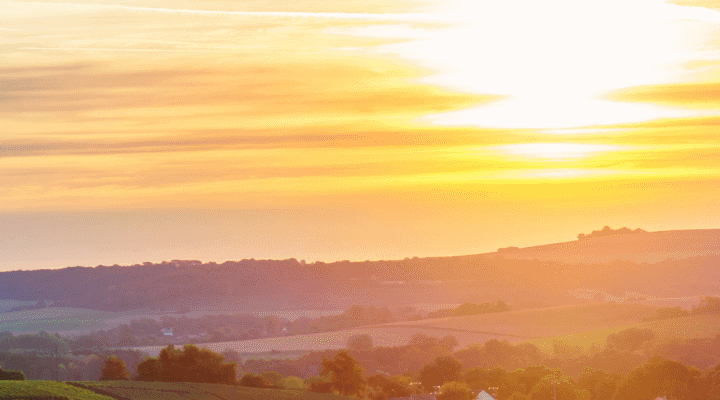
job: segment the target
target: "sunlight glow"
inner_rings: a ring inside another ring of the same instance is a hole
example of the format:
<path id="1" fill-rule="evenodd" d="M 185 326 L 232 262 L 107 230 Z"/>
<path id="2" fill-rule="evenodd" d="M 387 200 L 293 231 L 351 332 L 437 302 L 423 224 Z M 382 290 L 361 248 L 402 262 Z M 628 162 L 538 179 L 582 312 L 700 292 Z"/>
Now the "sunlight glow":
<path id="1" fill-rule="evenodd" d="M 524 143 L 518 144 L 495 146 L 494 150 L 501 153 L 514 156 L 520 156 L 530 158 L 538 158 L 552 160 L 579 159 L 589 157 L 599 153 L 622 150 L 623 148 L 619 146 L 594 144 L 564 143 Z"/>
<path id="2" fill-rule="evenodd" d="M 666 107 L 620 103 L 596 100 L 601 93 L 625 87 L 691 80 L 691 75 L 682 67 L 691 60 L 720 58 L 720 52 L 707 50 L 701 41 L 710 36 L 720 21 L 720 13 L 707 9 L 682 7 L 657 0 L 582 2 L 563 0 L 540 2 L 525 0 L 487 2 L 447 0 L 438 3 L 437 9 L 448 15 L 455 15 L 455 24 L 449 28 L 410 35 L 405 29 L 399 37 L 420 39 L 376 46 L 376 53 L 399 56 L 436 71 L 421 79 L 422 83 L 443 86 L 472 93 L 497 94 L 507 96 L 509 100 L 484 106 L 423 117 L 419 121 L 438 125 L 519 128 L 565 128 L 644 121 L 662 117 L 677 118 L 696 114 Z M 393 30 L 380 31 L 374 28 L 355 28 L 347 34 L 393 37 Z"/>

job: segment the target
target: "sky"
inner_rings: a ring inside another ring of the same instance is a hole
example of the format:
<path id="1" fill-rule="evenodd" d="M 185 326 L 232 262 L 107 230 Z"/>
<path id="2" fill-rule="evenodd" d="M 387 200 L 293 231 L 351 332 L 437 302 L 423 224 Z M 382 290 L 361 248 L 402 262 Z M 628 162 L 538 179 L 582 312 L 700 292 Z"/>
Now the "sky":
<path id="1" fill-rule="evenodd" d="M 170 0 L 52 0 L 46 1 L 0 0 L 0 270 L 10 270 L 141 263 L 177 259 L 216 261 L 269 258 L 314 261 L 402 259 L 406 257 L 475 254 L 508 247 L 568 241 L 605 225 L 655 230 L 720 228 L 720 2 L 707 0 L 499 1 L 457 0 Z"/>

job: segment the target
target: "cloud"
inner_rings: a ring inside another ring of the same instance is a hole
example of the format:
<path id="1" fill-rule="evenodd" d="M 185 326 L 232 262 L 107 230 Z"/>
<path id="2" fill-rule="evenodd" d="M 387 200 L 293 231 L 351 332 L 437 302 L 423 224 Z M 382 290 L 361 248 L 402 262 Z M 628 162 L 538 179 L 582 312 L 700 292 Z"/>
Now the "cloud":
<path id="1" fill-rule="evenodd" d="M 196 107 L 195 115 L 209 109 L 215 113 L 221 110 L 236 117 L 261 118 L 281 117 L 306 119 L 340 117 L 356 118 L 367 117 L 376 118 L 382 115 L 402 115 L 411 116 L 454 109 L 497 100 L 500 96 L 488 95 L 459 94 L 409 82 L 409 78 L 418 73 L 406 68 L 338 61 L 326 59 L 313 64 L 292 62 L 270 64 L 242 63 L 229 67 L 214 67 L 116 71 L 105 65 L 78 65 L 40 68 L 36 71 L 29 68 L 0 69 L 0 114 L 16 115 L 20 113 L 56 113 L 68 121 L 74 114 L 79 119 L 91 118 L 93 111 L 116 111 L 128 118 L 147 116 L 148 110 L 157 109 L 155 123 L 163 123 L 163 110 L 171 107 L 181 109 L 180 116 Z"/>
<path id="2" fill-rule="evenodd" d="M 699 83 L 689 83 L 633 87 L 620 90 L 610 93 L 604 97 L 615 101 L 645 103 L 649 103 L 688 108 L 716 108 L 720 109 L 720 82 L 703 82 Z"/>
<path id="3" fill-rule="evenodd" d="M 701 7 L 711 9 L 720 9 L 720 3 L 715 0 L 672 0 L 668 2 L 678 5 L 682 6 L 697 7 Z"/>

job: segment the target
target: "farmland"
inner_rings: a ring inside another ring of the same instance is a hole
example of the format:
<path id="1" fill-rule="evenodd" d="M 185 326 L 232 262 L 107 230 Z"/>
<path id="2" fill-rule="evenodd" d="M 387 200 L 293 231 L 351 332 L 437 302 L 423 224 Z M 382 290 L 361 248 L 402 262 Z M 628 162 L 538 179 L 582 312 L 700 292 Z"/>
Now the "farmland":
<path id="1" fill-rule="evenodd" d="M 101 382 L 84 382 L 78 383 L 88 388 L 99 389 L 111 393 L 115 396 L 138 400 L 173 400 L 177 399 L 208 400 L 296 400 L 336 400 L 351 399 L 348 397 L 294 390 L 250 388 L 215 384 L 184 383 L 115 381 L 105 381 Z"/>
<path id="2" fill-rule="evenodd" d="M 407 344 L 414 334 L 421 334 L 437 337 L 452 335 L 456 337 L 461 347 L 476 343 L 482 343 L 492 338 L 505 339 L 514 342 L 551 337 L 595 330 L 616 328 L 638 323 L 653 312 L 656 307 L 646 305 L 606 303 L 556 307 L 437 319 L 361 327 L 340 331 L 252 340 L 203 344 L 201 345 L 219 353 L 228 348 L 243 353 L 261 353 L 271 351 L 289 351 L 335 349 L 345 347 L 350 336 L 360 334 L 367 334 L 371 336 L 375 346 L 397 346 Z M 154 355 L 159 353 L 161 346 L 138 348 Z"/>
<path id="3" fill-rule="evenodd" d="M 59 400 L 63 399 L 76 400 L 112 400 L 111 397 L 100 395 L 88 390 L 72 386 L 64 383 L 48 381 L 3 381 L 0 385 L 0 400 L 21 399 L 34 400 L 32 399 L 53 400 Z"/>
<path id="4" fill-rule="evenodd" d="M 720 316 L 714 315 L 692 315 L 648 322 L 642 322 L 599 329 L 523 341 L 537 345 L 540 349 L 546 352 L 552 352 L 553 341 L 559 340 L 568 345 L 588 348 L 594 344 L 604 344 L 608 335 L 616 333 L 629 328 L 646 328 L 652 330 L 657 338 L 668 338 L 675 337 L 684 339 L 713 337 L 720 332 Z"/>
<path id="5" fill-rule="evenodd" d="M 6 331 L 17 332 L 36 332 L 40 331 L 53 332 L 58 332 L 64 335 L 71 335 L 98 330 L 105 330 L 117 327 L 123 324 L 128 324 L 133 320 L 148 318 L 159 320 L 164 316 L 177 316 L 182 315 L 189 318 L 198 318 L 206 315 L 235 314 L 246 313 L 260 316 L 271 315 L 278 315 L 286 318 L 313 317 L 332 315 L 341 313 L 343 311 L 309 310 L 279 311 L 275 312 L 244 312 L 240 310 L 214 310 L 192 311 L 184 314 L 162 313 L 154 312 L 147 309 L 119 312 L 101 311 L 81 308 L 63 307 L 47 307 L 49 308 L 0 313 L 0 332 Z M 35 302 L 20 302 L 12 300 L 0 300 L 0 312 L 19 305 L 26 305 L 35 304 Z"/>

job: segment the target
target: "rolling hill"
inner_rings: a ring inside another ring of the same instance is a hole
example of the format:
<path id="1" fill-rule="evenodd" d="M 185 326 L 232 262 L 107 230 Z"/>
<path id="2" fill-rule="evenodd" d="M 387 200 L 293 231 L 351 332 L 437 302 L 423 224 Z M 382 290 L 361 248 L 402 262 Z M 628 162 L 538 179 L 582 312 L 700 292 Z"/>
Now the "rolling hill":
<path id="1" fill-rule="evenodd" d="M 647 232 L 588 238 L 576 241 L 524 248 L 508 248 L 492 253 L 463 256 L 418 258 L 390 261 L 339 262 L 306 264 L 293 259 L 228 261 L 221 264 L 176 260 L 156 264 L 146 263 L 129 266 L 74 267 L 54 270 L 0 272 L 0 298 L 30 302 L 42 300 L 53 301 L 55 306 L 118 312 L 140 309 L 152 309 L 158 312 L 181 309 L 198 310 L 221 309 L 234 312 L 310 309 L 344 309 L 356 304 L 397 306 L 422 303 L 444 304 L 503 300 L 511 304 L 528 303 L 535 307 L 572 304 L 580 301 L 571 292 L 580 289 L 604 289 L 622 298 L 628 291 L 658 297 L 711 295 L 720 293 L 720 230 L 687 230 L 681 231 Z"/>
<path id="2" fill-rule="evenodd" d="M 498 255 L 510 259 L 537 259 L 547 261 L 556 261 L 572 263 L 605 263 L 617 260 L 631 261 L 638 263 L 654 263 L 668 259 L 683 259 L 701 256 L 720 255 L 720 229 L 709 229 L 705 230 L 677 230 L 635 233 L 587 238 L 582 240 L 520 248 L 505 248 L 493 253 L 486 253 L 487 256 Z"/>
<path id="3" fill-rule="evenodd" d="M 73 384 L 113 396 L 118 399 L 147 400 L 231 400 L 347 400 L 354 399 L 354 397 L 315 393 L 298 390 L 276 389 L 265 389 L 242 387 L 217 384 L 152 382 L 126 381 L 104 381 L 100 382 L 78 382 Z"/>
<path id="4" fill-rule="evenodd" d="M 483 342 L 493 338 L 516 342 L 633 325 L 652 314 L 656 307 L 647 305 L 606 303 L 566 306 L 447 318 L 380 325 L 368 326 L 340 331 L 272 338 L 229 342 L 209 343 L 199 345 L 217 352 L 232 349 L 242 353 L 260 353 L 274 350 L 281 351 L 318 350 L 346 348 L 348 337 L 360 334 L 371 335 L 374 346 L 398 346 L 407 344 L 413 336 L 419 333 L 429 336 L 440 337 L 451 335 L 457 337 L 460 347 Z M 156 356 L 163 346 L 151 346 L 136 348 Z"/>
<path id="5" fill-rule="evenodd" d="M 0 385 L 0 400 L 31 400 L 35 399 L 40 400 L 113 400 L 113 398 L 108 396 L 97 394 L 90 390 L 73 386 L 62 382 L 44 381 L 3 381 Z"/>

